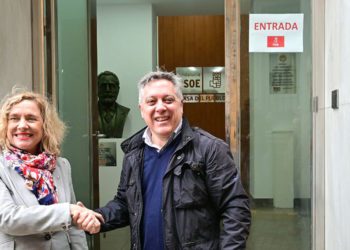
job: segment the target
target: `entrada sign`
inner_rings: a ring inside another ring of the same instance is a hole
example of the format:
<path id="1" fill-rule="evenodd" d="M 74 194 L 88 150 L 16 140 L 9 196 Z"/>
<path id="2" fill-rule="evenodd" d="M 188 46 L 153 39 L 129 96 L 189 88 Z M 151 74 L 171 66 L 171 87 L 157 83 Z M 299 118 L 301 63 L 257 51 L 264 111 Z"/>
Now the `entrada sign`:
<path id="1" fill-rule="evenodd" d="M 297 22 L 292 23 L 290 22 L 255 22 L 254 25 L 254 30 L 293 30 L 299 30 Z"/>
<path id="2" fill-rule="evenodd" d="M 249 52 L 303 52 L 303 14 L 249 14 Z"/>

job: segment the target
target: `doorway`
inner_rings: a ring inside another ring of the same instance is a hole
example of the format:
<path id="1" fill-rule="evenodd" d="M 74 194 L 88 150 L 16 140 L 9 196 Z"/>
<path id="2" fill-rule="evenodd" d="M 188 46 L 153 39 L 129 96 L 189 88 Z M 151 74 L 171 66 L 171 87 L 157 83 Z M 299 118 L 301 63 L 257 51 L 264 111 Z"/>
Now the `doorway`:
<path id="1" fill-rule="evenodd" d="M 120 174 L 122 154 L 119 147 L 120 142 L 144 126 L 138 110 L 136 83 L 143 75 L 159 66 L 169 70 L 174 70 L 178 67 L 201 67 L 228 66 L 227 60 L 233 60 L 225 56 L 225 33 L 230 23 L 226 23 L 224 3 L 235 3 L 235 11 L 240 17 L 240 25 L 235 36 L 240 39 L 238 49 L 240 53 L 239 60 L 239 77 L 235 81 L 238 92 L 233 89 L 229 97 L 235 96 L 238 105 L 230 107 L 236 110 L 228 111 L 226 103 L 185 103 L 185 111 L 193 125 L 199 126 L 230 143 L 233 149 L 245 188 L 251 196 L 253 217 L 251 233 L 247 249 L 311 249 L 311 209 L 310 205 L 311 173 L 311 90 L 311 70 L 310 3 L 306 1 L 252 1 L 248 8 L 244 5 L 237 5 L 238 1 L 203 1 L 200 6 L 190 1 L 169 1 L 165 4 L 154 1 L 144 1 L 134 4 L 117 0 L 97 0 L 96 5 L 97 74 L 107 70 L 117 73 L 120 83 L 119 103 L 130 108 L 130 112 L 126 120 L 123 138 L 103 142 L 115 143 L 116 165 L 103 167 L 96 165 L 85 171 L 82 178 L 74 177 L 79 195 L 92 204 L 91 197 L 81 190 L 89 190 L 91 195 L 92 183 L 99 183 L 95 191 L 99 188 L 100 199 L 98 205 L 104 205 L 116 192 Z M 270 92 L 269 75 L 271 65 L 276 56 L 267 53 L 253 54 L 248 52 L 248 13 L 272 13 L 305 13 L 305 23 L 304 52 L 290 56 L 295 60 L 296 88 L 295 93 L 278 94 Z M 89 108 L 96 98 L 96 82 L 85 78 L 90 74 L 88 70 L 86 48 L 79 47 L 82 61 L 74 64 L 77 58 L 68 56 L 77 54 L 69 49 L 73 45 L 68 43 L 68 35 L 72 22 L 63 17 L 58 25 L 66 25 L 58 39 L 58 47 L 62 49 L 58 56 L 60 73 L 58 77 L 59 100 L 62 102 L 61 111 L 65 119 L 75 121 L 70 145 L 66 144 L 64 150 L 79 166 L 83 155 L 97 154 L 96 150 L 90 150 L 91 138 L 84 136 L 92 132 L 91 125 L 93 117 Z M 274 206 L 274 189 L 278 179 L 283 181 L 274 171 L 280 162 L 289 162 L 289 173 L 284 175 L 292 185 L 292 206 L 285 208 Z M 128 228 L 101 234 L 101 249 L 116 249 L 129 249 Z M 185 45 L 189 40 L 186 32 L 194 36 L 190 46 L 200 50 L 199 55 L 209 54 L 208 58 L 201 58 L 195 53 L 195 61 L 186 58 Z M 174 27 L 162 29 L 176 34 L 172 40 L 170 34 L 166 34 L 167 41 L 160 40 L 161 22 Z M 59 5 L 58 10 L 72 18 L 74 9 L 84 9 L 76 3 L 72 9 L 71 2 L 69 9 Z M 212 25 L 214 38 L 211 43 L 204 33 L 195 33 L 202 29 L 198 23 L 204 23 L 204 27 L 209 30 Z M 72 93 L 71 88 L 79 88 L 80 99 L 89 101 L 75 105 L 77 98 Z M 277 150 L 289 148 L 288 153 L 284 159 L 278 159 L 283 152 Z M 76 34 L 82 40 L 87 37 L 86 30 L 81 29 L 85 32 Z M 90 121 L 75 116 L 83 111 Z M 78 155 L 74 155 L 78 148 L 70 146 L 83 144 Z M 235 124 L 234 129 L 226 126 L 228 119 Z M 176 39 L 180 40 L 184 41 L 180 45 L 170 44 Z M 87 181 L 93 172 L 95 180 L 91 183 Z M 85 165 L 92 166 L 91 159 L 86 159 Z M 75 78 L 78 71 L 86 77 Z M 209 6 L 210 12 L 203 10 L 204 5 Z M 86 23 L 78 21 L 76 25 L 85 25 Z M 82 20 L 87 21 L 86 16 L 81 16 Z M 191 29 L 185 22 L 193 24 Z M 93 89 L 87 82 L 95 84 Z M 282 131 L 290 131 L 290 133 L 277 133 Z M 181 58 L 174 63 L 175 57 Z M 176 22 L 182 25 L 176 26 Z"/>

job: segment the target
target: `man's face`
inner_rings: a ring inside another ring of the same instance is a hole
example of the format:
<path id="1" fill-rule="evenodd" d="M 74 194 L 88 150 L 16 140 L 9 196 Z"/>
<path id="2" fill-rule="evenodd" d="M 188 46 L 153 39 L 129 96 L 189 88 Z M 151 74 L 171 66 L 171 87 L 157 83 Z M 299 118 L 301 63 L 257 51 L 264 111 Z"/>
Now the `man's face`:
<path id="1" fill-rule="evenodd" d="M 99 79 L 98 86 L 98 91 L 99 101 L 105 104 L 111 104 L 115 102 L 118 96 L 119 92 L 119 87 L 116 82 L 116 80 L 113 76 L 109 75 L 105 75 L 107 76 L 103 76 Z"/>
<path id="2" fill-rule="evenodd" d="M 183 114 L 183 104 L 181 100 L 176 96 L 176 91 L 173 83 L 167 80 L 161 79 L 163 80 L 155 80 L 149 83 L 144 87 L 141 102 L 139 106 L 141 113 L 142 117 L 148 126 L 152 133 L 152 139 L 153 143 L 160 144 L 159 141 L 166 142 L 178 126 Z"/>

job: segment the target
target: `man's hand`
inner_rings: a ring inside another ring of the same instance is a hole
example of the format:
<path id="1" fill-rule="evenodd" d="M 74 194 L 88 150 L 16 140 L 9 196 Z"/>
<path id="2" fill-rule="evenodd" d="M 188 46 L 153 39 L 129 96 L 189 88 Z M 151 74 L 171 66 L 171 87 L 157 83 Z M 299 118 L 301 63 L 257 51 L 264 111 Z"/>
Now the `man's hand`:
<path id="1" fill-rule="evenodd" d="M 78 226 L 79 228 L 92 234 L 98 233 L 100 231 L 101 223 L 104 223 L 104 219 L 103 219 L 102 215 L 87 208 L 86 208 L 82 202 L 77 202 L 77 204 L 71 204 L 70 207 L 71 216 L 74 224 Z"/>

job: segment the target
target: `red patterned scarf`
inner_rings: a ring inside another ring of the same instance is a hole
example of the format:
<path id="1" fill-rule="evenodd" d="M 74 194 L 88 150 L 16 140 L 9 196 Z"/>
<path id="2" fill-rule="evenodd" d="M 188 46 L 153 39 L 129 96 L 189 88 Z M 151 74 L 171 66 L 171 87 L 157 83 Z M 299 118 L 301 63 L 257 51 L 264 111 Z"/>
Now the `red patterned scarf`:
<path id="1" fill-rule="evenodd" d="M 58 198 L 56 188 L 54 184 L 52 173 L 53 173 L 56 167 L 56 155 L 53 155 L 46 152 L 43 152 L 37 155 L 33 155 L 25 151 L 15 148 L 11 147 L 11 149 L 5 151 L 5 159 L 11 162 L 13 169 L 21 175 L 25 180 L 25 184 L 28 189 L 37 197 L 39 204 L 44 205 L 48 205 L 58 203 Z"/>

